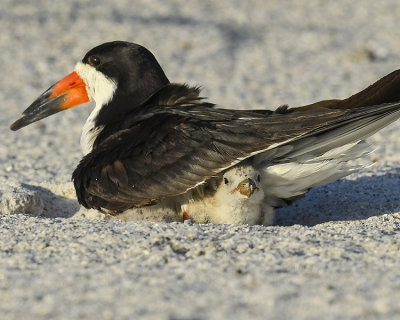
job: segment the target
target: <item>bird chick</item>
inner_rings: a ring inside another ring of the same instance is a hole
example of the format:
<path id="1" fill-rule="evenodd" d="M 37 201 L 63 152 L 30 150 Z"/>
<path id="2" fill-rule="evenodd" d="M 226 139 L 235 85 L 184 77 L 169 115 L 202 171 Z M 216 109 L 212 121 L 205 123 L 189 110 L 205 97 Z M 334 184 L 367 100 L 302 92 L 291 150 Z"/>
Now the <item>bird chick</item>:
<path id="1" fill-rule="evenodd" d="M 241 164 L 225 171 L 223 175 L 219 177 L 219 181 L 215 185 L 212 192 L 206 190 L 204 196 L 200 195 L 198 196 L 194 195 L 190 201 L 182 206 L 182 210 L 184 219 L 190 219 L 198 223 L 235 224 L 250 224 L 250 225 L 262 223 L 264 219 L 263 203 L 264 195 L 262 188 L 260 172 L 251 165 L 245 165 Z"/>

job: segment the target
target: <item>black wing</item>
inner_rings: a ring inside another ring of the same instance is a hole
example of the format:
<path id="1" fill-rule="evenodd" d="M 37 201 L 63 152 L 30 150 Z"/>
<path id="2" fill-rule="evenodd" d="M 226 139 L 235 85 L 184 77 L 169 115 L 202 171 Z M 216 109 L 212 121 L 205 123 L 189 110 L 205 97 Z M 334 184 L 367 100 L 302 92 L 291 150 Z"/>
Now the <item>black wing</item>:
<path id="1" fill-rule="evenodd" d="M 245 158 L 255 152 L 266 149 L 271 145 L 294 137 L 307 130 L 315 129 L 315 122 L 322 122 L 305 118 L 299 121 L 292 119 L 294 125 L 287 127 L 287 115 L 275 114 L 266 115 L 243 111 L 213 109 L 208 107 L 195 106 L 186 108 L 159 107 L 147 112 L 129 128 L 115 133 L 96 146 L 93 151 L 84 157 L 73 174 L 73 178 L 79 201 L 86 207 L 104 208 L 112 210 L 122 210 L 135 206 L 141 206 L 165 197 L 181 194 L 194 187 L 241 159 Z"/>
<path id="2" fill-rule="evenodd" d="M 357 121 L 376 115 L 399 110 L 399 104 L 379 107 L 367 107 L 354 110 L 310 109 L 305 112 L 272 112 L 266 113 L 236 110 L 214 109 L 207 107 L 195 106 L 186 108 L 156 107 L 142 115 L 132 127 L 123 130 L 109 137 L 94 148 L 92 152 L 84 157 L 73 174 L 73 178 L 79 202 L 86 207 L 101 208 L 117 211 L 121 211 L 136 206 L 142 206 L 163 198 L 182 194 L 207 180 L 214 175 L 242 160 L 267 149 L 289 141 L 319 134 L 352 123 L 357 127 Z"/>

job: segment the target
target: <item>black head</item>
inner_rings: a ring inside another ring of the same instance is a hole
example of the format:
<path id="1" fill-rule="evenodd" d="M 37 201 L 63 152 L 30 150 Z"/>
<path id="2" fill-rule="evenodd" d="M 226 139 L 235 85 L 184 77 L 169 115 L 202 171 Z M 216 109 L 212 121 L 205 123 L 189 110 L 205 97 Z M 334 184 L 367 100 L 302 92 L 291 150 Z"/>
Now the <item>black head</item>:
<path id="1" fill-rule="evenodd" d="M 111 100 L 104 104 L 96 119 L 96 125 L 104 125 L 122 119 L 124 115 L 140 106 L 161 89 L 170 83 L 154 55 L 147 49 L 137 44 L 121 41 L 114 41 L 102 44 L 90 50 L 82 59 L 82 63 L 91 66 L 116 83 L 116 90 Z"/>
<path id="2" fill-rule="evenodd" d="M 147 49 L 137 44 L 123 41 L 115 41 L 102 44 L 90 50 L 83 58 L 82 62 L 90 65 L 99 71 L 116 82 L 118 87 L 119 95 L 130 96 L 134 96 L 136 101 L 141 104 L 141 100 L 146 99 L 161 88 L 170 82 L 169 81 L 154 55 Z"/>

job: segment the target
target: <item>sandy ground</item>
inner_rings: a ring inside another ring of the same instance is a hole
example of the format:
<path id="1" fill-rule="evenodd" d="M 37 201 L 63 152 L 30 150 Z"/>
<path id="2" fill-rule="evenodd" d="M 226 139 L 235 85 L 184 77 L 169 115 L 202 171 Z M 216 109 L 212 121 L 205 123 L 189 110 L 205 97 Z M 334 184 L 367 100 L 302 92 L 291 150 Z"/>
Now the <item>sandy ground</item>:
<path id="1" fill-rule="evenodd" d="M 80 157 L 79 135 L 90 106 L 85 106 L 54 116 L 15 133 L 7 128 L 44 89 L 71 71 L 87 50 L 105 41 L 126 40 L 143 44 L 156 55 L 171 81 L 202 85 L 205 97 L 225 107 L 256 108 L 275 107 L 285 103 L 294 106 L 334 97 L 345 98 L 399 67 L 400 4 L 397 0 L 385 1 L 311 1 L 205 1 L 30 1 L 1 0 L 0 21 L 0 96 L 1 100 L 0 139 L 0 319 L 316 319 L 392 319 L 400 317 L 400 159 L 399 122 L 391 125 L 368 140 L 377 148 L 366 161 L 374 165 L 341 181 L 315 189 L 291 207 L 278 210 L 276 226 L 254 226 L 199 225 L 188 223 L 140 223 L 103 220 L 100 214 L 80 211 L 69 178 Z"/>

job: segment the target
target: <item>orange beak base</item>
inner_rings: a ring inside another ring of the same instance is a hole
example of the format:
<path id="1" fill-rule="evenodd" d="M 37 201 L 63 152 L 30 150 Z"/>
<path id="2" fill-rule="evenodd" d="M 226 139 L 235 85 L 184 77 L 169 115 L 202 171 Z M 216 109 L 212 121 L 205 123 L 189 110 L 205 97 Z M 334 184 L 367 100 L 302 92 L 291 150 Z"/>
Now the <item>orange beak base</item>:
<path id="1" fill-rule="evenodd" d="M 86 85 L 76 72 L 73 72 L 52 86 L 47 90 L 37 99 L 23 112 L 23 116 L 12 124 L 10 127 L 11 130 L 15 131 L 32 123 L 56 113 L 64 110 L 90 101 L 86 89 Z"/>

